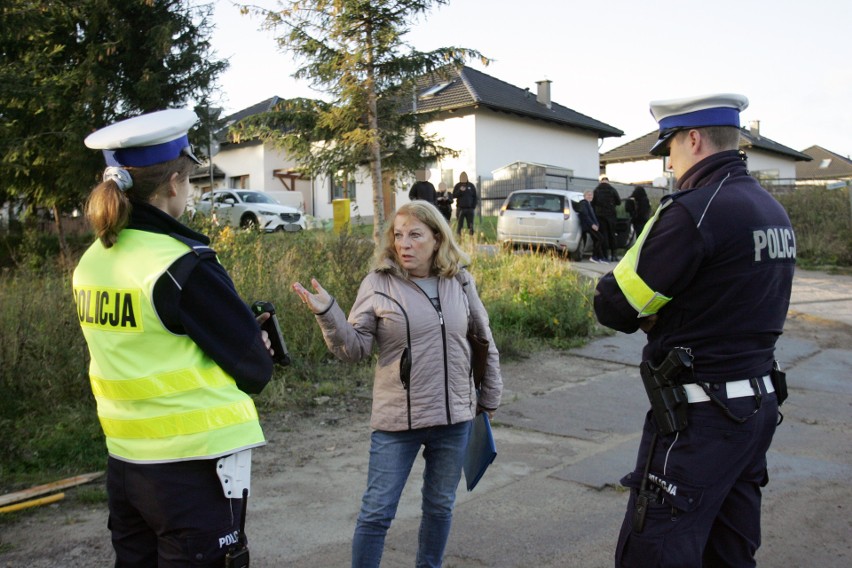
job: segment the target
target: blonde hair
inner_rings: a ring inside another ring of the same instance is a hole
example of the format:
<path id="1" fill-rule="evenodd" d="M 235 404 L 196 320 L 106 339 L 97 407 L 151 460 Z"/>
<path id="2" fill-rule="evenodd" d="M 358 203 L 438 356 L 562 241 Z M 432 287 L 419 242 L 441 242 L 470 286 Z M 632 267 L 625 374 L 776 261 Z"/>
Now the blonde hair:
<path id="1" fill-rule="evenodd" d="M 130 174 L 134 185 L 126 191 L 121 191 L 115 181 L 109 180 L 99 183 L 90 193 L 85 206 L 86 216 L 97 237 L 106 248 L 110 248 L 117 242 L 119 233 L 128 224 L 132 207 L 131 199 L 148 203 L 155 195 L 165 190 L 173 174 L 178 173 L 178 182 L 186 179 L 194 169 L 195 164 L 186 156 L 181 156 L 173 160 L 145 167 L 124 167 Z"/>
<path id="2" fill-rule="evenodd" d="M 459 272 L 460 267 L 469 263 L 469 258 L 460 248 L 454 239 L 452 231 L 447 221 L 435 206 L 428 202 L 421 200 L 415 200 L 398 208 L 394 214 L 386 223 L 381 244 L 376 252 L 374 260 L 374 270 L 389 271 L 403 278 L 409 278 L 408 272 L 400 264 L 396 252 L 394 234 L 394 222 L 398 216 L 412 216 L 427 226 L 433 233 L 439 245 L 437 250 L 433 256 L 430 271 L 430 275 L 452 278 Z"/>

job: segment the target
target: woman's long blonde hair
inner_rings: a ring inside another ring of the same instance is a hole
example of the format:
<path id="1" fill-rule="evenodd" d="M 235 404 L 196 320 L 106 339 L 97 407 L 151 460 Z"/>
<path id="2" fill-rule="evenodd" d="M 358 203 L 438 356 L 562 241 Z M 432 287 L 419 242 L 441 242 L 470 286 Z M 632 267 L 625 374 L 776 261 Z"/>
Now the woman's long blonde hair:
<path id="1" fill-rule="evenodd" d="M 387 221 L 380 246 L 377 250 L 374 258 L 373 269 L 383 271 L 390 271 L 404 278 L 408 278 L 408 273 L 399 262 L 394 243 L 394 221 L 399 216 L 412 216 L 427 226 L 433 233 L 439 245 L 438 249 L 433 256 L 430 275 L 451 278 L 457 274 L 461 266 L 467 265 L 470 261 L 468 256 L 461 249 L 456 242 L 448 222 L 436 207 L 427 201 L 416 200 L 400 206 Z"/>

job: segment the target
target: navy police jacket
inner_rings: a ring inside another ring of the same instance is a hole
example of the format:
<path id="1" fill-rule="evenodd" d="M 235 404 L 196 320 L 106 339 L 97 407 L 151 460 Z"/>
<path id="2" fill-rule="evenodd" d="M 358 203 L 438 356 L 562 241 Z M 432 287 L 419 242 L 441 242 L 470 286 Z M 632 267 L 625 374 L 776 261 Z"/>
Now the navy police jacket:
<path id="1" fill-rule="evenodd" d="M 673 347 L 688 347 L 693 353 L 694 379 L 713 383 L 763 376 L 772 369 L 775 344 L 782 331 L 789 305 L 796 254 L 795 238 L 789 218 L 782 206 L 750 176 L 739 153 L 732 150 L 715 154 L 694 165 L 678 182 L 678 193 L 664 198 L 675 200 L 662 211 L 643 246 L 636 272 L 651 288 L 673 299 L 657 313 L 657 320 L 648 335 L 643 357 L 657 366 Z M 609 273 L 598 282 L 594 304 L 596 314 L 601 324 L 626 333 L 634 332 L 640 327 L 637 312 L 626 300 L 613 275 Z"/>

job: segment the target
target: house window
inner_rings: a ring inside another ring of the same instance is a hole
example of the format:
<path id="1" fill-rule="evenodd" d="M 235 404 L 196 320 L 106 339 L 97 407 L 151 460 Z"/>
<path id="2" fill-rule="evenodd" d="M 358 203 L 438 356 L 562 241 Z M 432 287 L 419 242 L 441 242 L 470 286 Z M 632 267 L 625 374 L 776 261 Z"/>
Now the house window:
<path id="1" fill-rule="evenodd" d="M 830 165 L 832 160 L 831 158 L 827 158 L 822 160 L 819 166 L 820 169 L 827 169 Z"/>
<path id="2" fill-rule="evenodd" d="M 343 172 L 339 172 L 330 178 L 330 200 L 347 198 L 354 201 L 356 193 L 355 188 L 355 180 L 353 176 Z"/>
<path id="3" fill-rule="evenodd" d="M 762 170 L 752 171 L 751 175 L 755 178 L 762 184 L 771 185 L 776 184 L 780 177 L 780 171 L 776 169 L 768 169 L 766 170 Z"/>
<path id="4" fill-rule="evenodd" d="M 428 88 L 419 95 L 419 100 L 428 99 L 433 97 L 440 92 L 449 86 L 453 81 L 445 81 L 432 86 Z"/>
<path id="5" fill-rule="evenodd" d="M 249 175 L 242 175 L 238 176 L 230 177 L 230 183 L 229 181 L 230 188 L 237 189 L 249 189 L 250 187 L 249 181 L 250 177 Z"/>

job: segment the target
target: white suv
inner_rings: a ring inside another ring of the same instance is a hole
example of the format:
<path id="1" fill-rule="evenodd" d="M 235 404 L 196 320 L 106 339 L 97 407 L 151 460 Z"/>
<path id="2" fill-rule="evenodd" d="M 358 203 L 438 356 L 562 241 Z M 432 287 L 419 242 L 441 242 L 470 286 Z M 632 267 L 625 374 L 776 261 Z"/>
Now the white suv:
<path id="1" fill-rule="evenodd" d="M 243 228 L 259 227 L 268 232 L 277 231 L 297 231 L 306 229 L 306 222 L 303 213 L 295 208 L 281 204 L 264 192 L 252 190 L 226 189 L 205 193 L 196 205 L 196 212 L 205 215 L 211 215 L 212 210 L 220 223 Z"/>
<path id="2" fill-rule="evenodd" d="M 581 192 L 556 189 L 529 189 L 513 191 L 506 199 L 499 212 L 497 227 L 497 241 L 504 245 L 540 246 L 553 248 L 564 254 L 570 254 L 572 259 L 579 260 L 582 256 L 580 245 L 582 233 L 579 217 L 572 202 L 580 202 L 584 198 Z"/>

